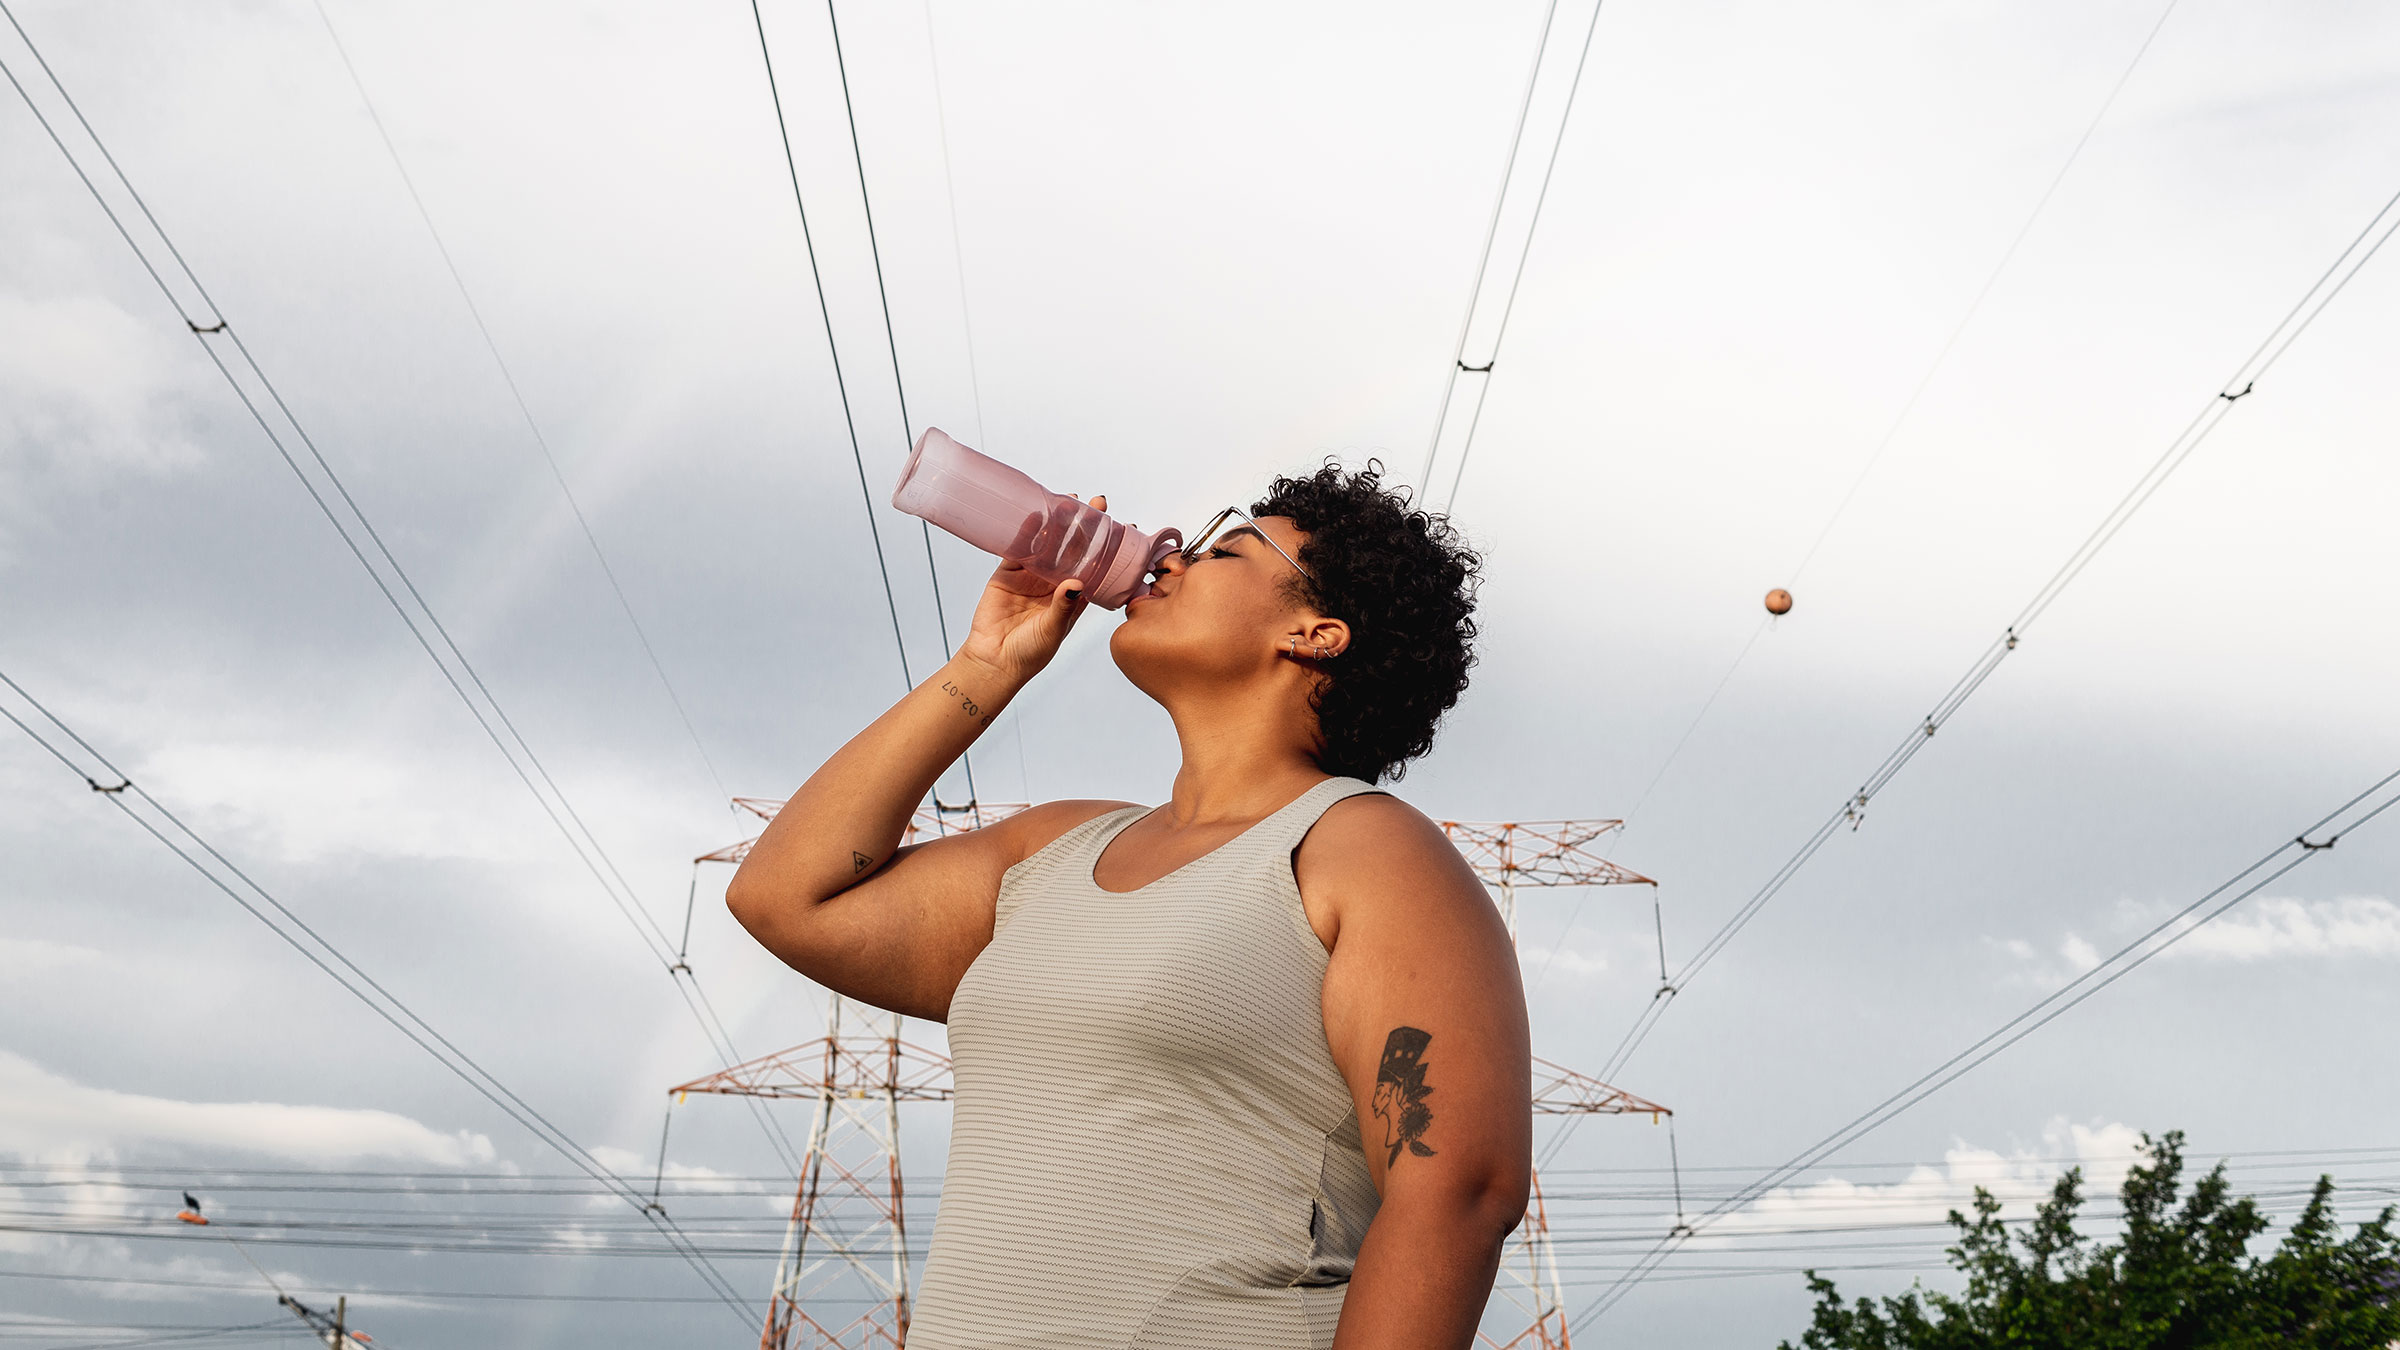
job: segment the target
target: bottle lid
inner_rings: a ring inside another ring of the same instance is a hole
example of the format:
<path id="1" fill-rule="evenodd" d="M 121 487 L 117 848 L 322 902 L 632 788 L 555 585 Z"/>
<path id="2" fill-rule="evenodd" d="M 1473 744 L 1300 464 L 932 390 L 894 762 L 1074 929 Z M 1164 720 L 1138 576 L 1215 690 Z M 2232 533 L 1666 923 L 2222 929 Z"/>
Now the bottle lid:
<path id="1" fill-rule="evenodd" d="M 1108 609 L 1120 609 L 1142 588 L 1145 577 L 1168 555 L 1181 546 L 1182 538 L 1179 528 L 1168 527 L 1153 536 L 1127 524 L 1124 539 L 1119 543 L 1102 579 L 1090 591 L 1092 602 Z"/>

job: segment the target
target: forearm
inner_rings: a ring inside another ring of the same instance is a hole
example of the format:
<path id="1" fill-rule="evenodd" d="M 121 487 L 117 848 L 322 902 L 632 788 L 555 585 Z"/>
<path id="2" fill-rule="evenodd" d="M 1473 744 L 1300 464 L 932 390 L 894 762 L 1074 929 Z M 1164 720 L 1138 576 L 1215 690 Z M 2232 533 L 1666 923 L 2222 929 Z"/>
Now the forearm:
<path id="1" fill-rule="evenodd" d="M 943 771 L 959 758 L 1014 696 L 1021 683 L 966 657 L 955 657 L 832 755 L 799 789 L 770 824 L 738 871 L 734 885 L 753 903 L 804 907 L 837 895 L 892 856 L 912 814 Z"/>
<path id="2" fill-rule="evenodd" d="M 1334 1343 L 1335 1350 L 1462 1350 L 1473 1343 L 1513 1220 L 1494 1217 L 1499 1205 L 1489 1198 L 1423 1197 L 1388 1197 L 1370 1227 L 1355 1266 Z"/>

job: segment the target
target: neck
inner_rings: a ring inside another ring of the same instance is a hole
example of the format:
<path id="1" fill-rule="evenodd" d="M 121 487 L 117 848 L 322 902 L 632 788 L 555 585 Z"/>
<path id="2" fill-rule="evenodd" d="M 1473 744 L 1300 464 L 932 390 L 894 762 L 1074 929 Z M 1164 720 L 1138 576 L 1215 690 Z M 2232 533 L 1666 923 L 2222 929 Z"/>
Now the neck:
<path id="1" fill-rule="evenodd" d="M 1169 705 L 1182 756 L 1166 811 L 1176 826 L 1258 819 L 1285 805 L 1326 776 L 1309 751 L 1314 737 L 1314 715 L 1307 710 L 1305 691 L 1278 680 L 1275 688 L 1214 695 L 1202 691 Z"/>

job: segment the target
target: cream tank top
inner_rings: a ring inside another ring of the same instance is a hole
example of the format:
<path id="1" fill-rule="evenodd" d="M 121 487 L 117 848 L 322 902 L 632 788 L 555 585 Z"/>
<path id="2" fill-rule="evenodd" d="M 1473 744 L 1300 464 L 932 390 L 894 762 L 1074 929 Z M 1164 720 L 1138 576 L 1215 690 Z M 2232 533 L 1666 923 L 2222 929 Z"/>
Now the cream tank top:
<path id="1" fill-rule="evenodd" d="M 1320 999 L 1329 957 L 1307 921 L 1291 866 L 1292 851 L 1334 802 L 1379 788 L 1356 779 L 1331 778 L 1207 855 L 1132 893 L 1105 892 L 1091 878 L 1104 847 L 1148 808 L 1115 810 L 1070 830 L 1004 875 L 992 940 L 959 983 L 948 1022 L 956 1092 L 949 1157 L 927 1263 L 907 1338 L 912 1350 L 1324 1350 L 1331 1345 L 1355 1256 L 1378 1206 L 1351 1097 L 1327 1047 Z"/>

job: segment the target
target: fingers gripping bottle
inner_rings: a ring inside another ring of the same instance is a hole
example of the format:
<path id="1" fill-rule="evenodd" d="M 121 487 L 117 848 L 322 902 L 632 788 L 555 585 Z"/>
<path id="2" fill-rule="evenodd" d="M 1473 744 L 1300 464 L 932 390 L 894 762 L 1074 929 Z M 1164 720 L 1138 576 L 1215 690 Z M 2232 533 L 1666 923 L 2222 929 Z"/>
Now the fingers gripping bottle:
<path id="1" fill-rule="evenodd" d="M 1082 578 L 1090 602 L 1111 609 L 1120 608 L 1136 593 L 1153 567 L 1182 543 L 1179 529 L 1171 528 L 1146 534 L 1068 495 L 1049 492 L 1022 472 L 962 445 L 938 429 L 928 429 L 918 439 L 891 498 L 894 508 L 923 519 L 989 553 L 1021 564 L 1029 574 L 1052 586 L 1070 578 Z"/>

